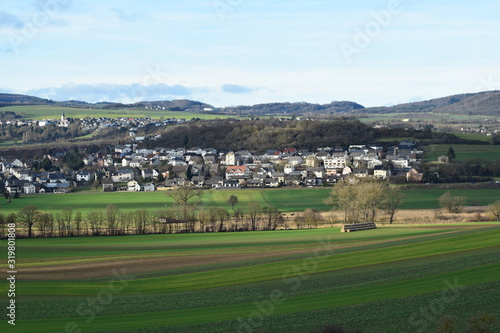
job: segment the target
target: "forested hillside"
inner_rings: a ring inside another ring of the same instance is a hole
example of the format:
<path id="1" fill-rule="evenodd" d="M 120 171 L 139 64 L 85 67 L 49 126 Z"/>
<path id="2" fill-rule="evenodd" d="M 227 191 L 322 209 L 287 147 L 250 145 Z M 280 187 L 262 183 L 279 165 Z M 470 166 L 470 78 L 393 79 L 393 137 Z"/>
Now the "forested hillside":
<path id="1" fill-rule="evenodd" d="M 244 120 L 227 120 L 191 122 L 185 125 L 168 128 L 166 132 L 157 140 L 148 142 L 147 145 L 152 148 L 159 146 L 168 147 L 210 147 L 220 150 L 228 149 L 233 150 L 247 149 L 254 151 L 264 151 L 270 149 L 283 149 L 289 147 L 293 147 L 301 149 L 316 149 L 322 147 L 344 146 L 358 144 L 373 144 L 380 138 L 394 137 L 396 141 L 400 138 L 410 137 L 430 143 L 465 143 L 465 141 L 450 134 L 425 131 L 386 128 L 380 129 L 375 129 L 355 119 L 342 119 L 331 121 L 316 121 Z"/>

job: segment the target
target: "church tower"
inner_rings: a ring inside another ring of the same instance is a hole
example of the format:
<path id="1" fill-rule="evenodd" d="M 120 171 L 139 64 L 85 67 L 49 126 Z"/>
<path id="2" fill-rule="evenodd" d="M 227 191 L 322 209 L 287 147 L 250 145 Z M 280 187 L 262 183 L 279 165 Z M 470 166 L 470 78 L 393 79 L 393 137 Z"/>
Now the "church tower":
<path id="1" fill-rule="evenodd" d="M 64 124 L 66 123 L 66 118 L 63 110 L 61 117 L 61 123 Z"/>

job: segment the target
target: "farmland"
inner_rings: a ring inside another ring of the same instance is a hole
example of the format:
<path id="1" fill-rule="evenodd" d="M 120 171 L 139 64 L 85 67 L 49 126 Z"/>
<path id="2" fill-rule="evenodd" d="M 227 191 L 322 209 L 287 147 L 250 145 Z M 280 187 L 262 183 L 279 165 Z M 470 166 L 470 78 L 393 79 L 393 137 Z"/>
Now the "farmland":
<path id="1" fill-rule="evenodd" d="M 120 192 L 114 193 L 92 192 L 82 192 L 63 194 L 53 194 L 23 195 L 9 203 L 5 199 L 0 200 L 0 207 L 3 213 L 16 213 L 23 207 L 30 205 L 36 206 L 39 210 L 54 213 L 68 208 L 85 213 L 97 210 L 104 210 L 109 203 L 124 211 L 131 211 L 139 209 L 146 209 L 152 211 L 163 209 L 167 207 L 172 207 L 173 203 L 172 199 L 167 197 L 164 191 L 156 192 Z M 219 207 L 230 208 L 226 201 L 227 197 L 234 195 L 238 197 L 239 202 L 235 208 L 243 208 L 251 202 L 258 202 L 262 207 L 273 206 L 284 212 L 298 212 L 310 208 L 326 211 L 332 208 L 323 203 L 323 199 L 328 198 L 332 188 L 310 189 L 303 189 L 251 190 L 208 190 L 203 192 L 201 207 Z M 404 189 L 405 199 L 402 209 L 431 209 L 439 207 L 438 198 L 447 191 L 443 189 Z M 466 196 L 466 205 L 485 206 L 500 199 L 500 191 L 496 189 L 477 189 L 459 190 L 455 189 L 450 191 L 452 195 Z"/>
<path id="2" fill-rule="evenodd" d="M 115 110 L 101 109 L 96 108 L 90 109 L 76 108 L 53 106 L 40 105 L 38 106 L 12 106 L 0 108 L 0 111 L 12 111 L 19 115 L 23 116 L 27 119 L 59 119 L 64 111 L 66 117 L 75 118 L 83 118 L 87 117 L 96 118 L 102 117 L 109 118 L 115 118 L 124 117 L 139 118 L 144 117 L 159 118 L 163 117 L 165 118 L 190 119 L 194 118 L 207 119 L 219 119 L 228 118 L 227 116 L 210 114 L 195 113 L 179 111 L 153 110 L 142 108 L 127 108 Z"/>
<path id="3" fill-rule="evenodd" d="M 500 159 L 500 145 L 450 145 L 442 144 L 440 145 L 431 145 L 425 148 L 425 157 L 424 155 L 426 161 L 437 161 L 438 157 L 441 156 L 446 155 L 450 146 L 454 149 L 456 156 L 455 161 L 462 161 L 476 159 L 480 159 L 488 161 L 496 161 Z"/>
<path id="4" fill-rule="evenodd" d="M 18 240 L 17 322 L 15 332 L 65 332 L 70 327 L 73 331 L 96 332 L 309 332 L 328 324 L 371 332 L 433 332 L 443 317 L 453 317 L 458 326 L 464 328 L 471 324 L 471 318 L 481 315 L 497 317 L 493 331 L 500 329 L 498 302 L 500 247 L 498 243 L 500 224 L 480 224 L 410 227 L 387 227 L 356 233 L 340 233 L 340 228 L 262 232 L 162 235 Z M 5 294 L 5 284 L 0 291 Z"/>
<path id="5" fill-rule="evenodd" d="M 490 116 L 473 115 L 446 114 L 429 112 L 419 113 L 378 113 L 363 115 L 360 120 L 367 123 L 386 122 L 384 123 L 403 122 L 404 119 L 409 119 L 411 123 L 429 123 L 441 125 L 452 123 L 456 125 L 462 123 L 470 123 L 481 124 L 488 119 L 498 119 L 498 116 L 494 115 Z"/>
<path id="6" fill-rule="evenodd" d="M 471 140 L 483 141 L 489 143 L 491 142 L 491 137 L 484 135 L 480 134 L 476 134 L 458 133 L 450 133 L 462 139 Z"/>

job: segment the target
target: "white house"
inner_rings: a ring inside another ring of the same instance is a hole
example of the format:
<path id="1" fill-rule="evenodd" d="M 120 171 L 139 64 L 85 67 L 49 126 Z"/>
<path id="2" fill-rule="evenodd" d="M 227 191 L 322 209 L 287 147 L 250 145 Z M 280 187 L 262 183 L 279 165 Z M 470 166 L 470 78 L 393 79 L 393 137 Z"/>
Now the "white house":
<path id="1" fill-rule="evenodd" d="M 295 171 L 295 168 L 293 164 L 292 164 L 289 163 L 284 166 L 284 174 L 290 174 L 290 173 Z"/>
<path id="2" fill-rule="evenodd" d="M 246 166 L 228 166 L 226 169 L 226 179 L 229 180 L 236 177 L 241 178 L 248 178 L 251 173 L 251 170 Z"/>
<path id="3" fill-rule="evenodd" d="M 140 190 L 143 191 L 149 192 L 150 191 L 155 191 L 156 189 L 154 184 L 150 183 L 144 183 L 146 184 L 141 184 L 140 186 Z"/>
<path id="4" fill-rule="evenodd" d="M 123 169 L 119 169 L 116 173 L 113 173 L 111 177 L 113 182 L 123 182 L 132 180 L 134 178 L 134 174 L 132 169 L 124 168 Z"/>
<path id="5" fill-rule="evenodd" d="M 23 187 L 23 192 L 26 194 L 35 194 L 36 192 L 36 188 L 34 184 L 30 183 L 25 183 Z"/>
<path id="6" fill-rule="evenodd" d="M 138 182 L 134 180 L 127 182 L 127 190 L 130 191 L 135 192 L 139 192 L 140 190 L 140 186 Z"/>
<path id="7" fill-rule="evenodd" d="M 391 174 L 390 170 L 384 170 L 380 167 L 378 167 L 374 169 L 374 178 L 385 179 L 387 179 Z"/>
<path id="8" fill-rule="evenodd" d="M 89 182 L 91 179 L 91 173 L 87 171 L 81 171 L 76 174 L 76 180 L 79 182 Z"/>

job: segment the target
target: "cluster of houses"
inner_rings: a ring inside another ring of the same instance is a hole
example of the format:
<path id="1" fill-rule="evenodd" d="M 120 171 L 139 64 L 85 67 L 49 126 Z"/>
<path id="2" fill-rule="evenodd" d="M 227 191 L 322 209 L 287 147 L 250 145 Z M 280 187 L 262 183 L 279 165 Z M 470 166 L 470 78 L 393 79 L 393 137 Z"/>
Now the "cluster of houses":
<path id="1" fill-rule="evenodd" d="M 462 133 L 469 134 L 477 134 L 481 135 L 492 136 L 500 133 L 500 129 L 492 129 L 487 126 L 483 126 L 477 127 L 469 126 L 471 127 L 461 127 L 460 130 Z M 489 121 L 485 118 L 485 122 Z"/>
<path id="2" fill-rule="evenodd" d="M 96 153 L 88 154 L 83 157 L 84 167 L 79 171 L 68 171 L 60 170 L 56 172 L 34 171 L 27 168 L 28 161 L 15 160 L 10 162 L 0 160 L 0 176 L 7 193 L 52 193 L 68 192 L 71 188 L 96 184 L 106 191 L 122 190 L 127 191 L 154 191 L 159 189 L 180 186 L 190 186 L 221 189 L 228 188 L 275 188 L 283 186 L 303 186 L 314 187 L 334 184 L 341 178 L 349 176 L 386 179 L 392 176 L 400 176 L 411 182 L 422 182 L 422 174 L 419 169 L 423 152 L 416 147 L 416 143 L 411 140 L 400 141 L 398 146 L 387 148 L 375 145 L 352 145 L 348 147 L 329 147 L 321 148 L 314 152 L 292 148 L 281 150 L 270 150 L 263 153 L 256 153 L 248 151 L 218 151 L 212 148 L 178 148 L 174 149 L 160 147 L 153 149 L 138 148 L 137 144 L 132 144 L 113 146 L 110 154 Z M 55 162 L 64 155 L 60 153 L 53 156 L 45 156 Z"/>
<path id="3" fill-rule="evenodd" d="M 73 185 L 71 178 L 64 172 L 56 172 L 34 171 L 26 168 L 26 164 L 17 159 L 10 163 L 0 162 L 0 171 L 3 171 L 0 175 L 0 180 L 4 180 L 0 187 L 10 194 L 18 194 L 22 193 L 26 194 L 45 193 L 68 193 Z"/>
<path id="4" fill-rule="evenodd" d="M 0 120 L 0 126 L 14 125 L 18 127 L 27 126 L 37 126 L 42 127 L 49 126 L 54 125 L 52 126 L 66 127 L 70 124 L 63 111 L 60 119 L 46 119 L 40 120 L 26 119 L 20 118 L 22 119 L 14 119 Z"/>
<path id="5" fill-rule="evenodd" d="M 105 117 L 93 118 L 88 117 L 80 119 L 68 119 L 63 112 L 60 119 L 50 119 L 36 120 L 24 119 L 0 120 L 0 127 L 3 126 L 14 125 L 18 127 L 26 126 L 41 127 L 51 126 L 68 127 L 70 123 L 78 121 L 81 129 L 84 131 L 97 131 L 108 128 L 121 128 L 123 127 L 128 129 L 129 136 L 135 137 L 135 141 L 142 141 L 146 138 L 137 136 L 139 129 L 149 126 L 158 127 L 185 123 L 186 119 L 169 118 L 165 119 L 139 118 L 130 118 L 126 117 L 114 118 Z"/>
<path id="6" fill-rule="evenodd" d="M 86 131 L 97 131 L 101 129 L 112 128 L 114 127 L 119 128 L 128 128 L 129 136 L 135 137 L 140 128 L 151 126 L 158 127 L 185 123 L 185 119 L 170 118 L 164 119 L 155 119 L 143 117 L 144 118 L 129 118 L 125 117 L 115 118 L 99 117 L 101 118 L 84 118 L 80 120 L 82 129 Z M 142 140 L 136 138 L 136 141 L 142 141 Z"/>

